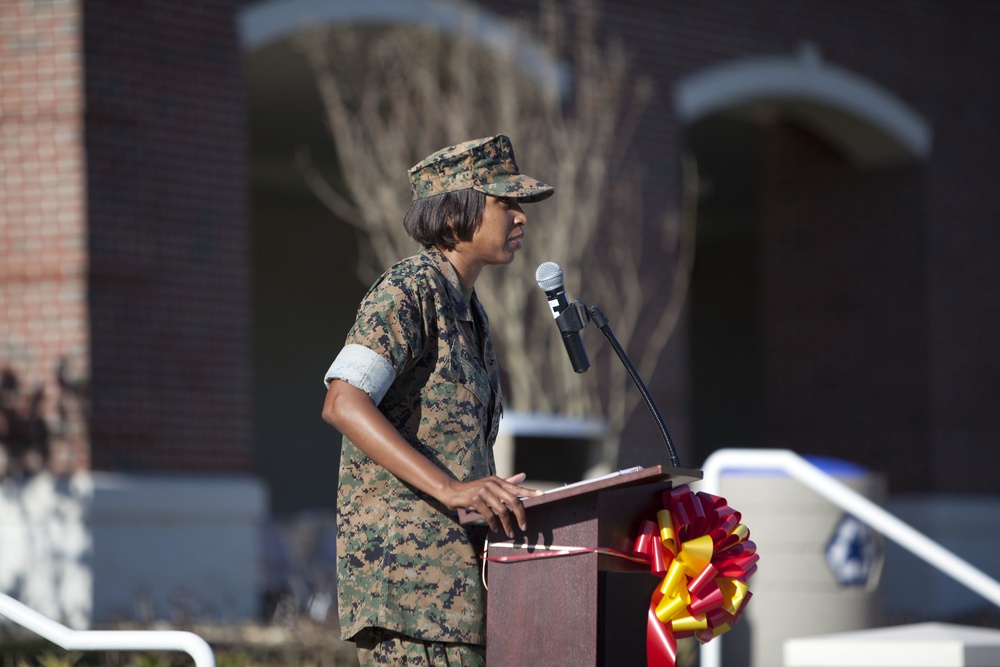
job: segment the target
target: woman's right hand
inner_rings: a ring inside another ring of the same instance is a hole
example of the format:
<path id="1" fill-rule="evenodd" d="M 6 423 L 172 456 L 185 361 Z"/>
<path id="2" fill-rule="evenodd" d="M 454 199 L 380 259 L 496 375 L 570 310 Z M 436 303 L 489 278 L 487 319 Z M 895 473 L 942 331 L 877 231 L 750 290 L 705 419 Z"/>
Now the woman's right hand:
<path id="1" fill-rule="evenodd" d="M 541 495 L 542 492 L 520 486 L 526 477 L 523 472 L 505 479 L 495 476 L 464 482 L 455 481 L 450 484 L 447 493 L 447 497 L 439 499 L 452 509 L 462 508 L 475 511 L 484 518 L 492 532 L 498 532 L 502 529 L 508 537 L 513 537 L 515 524 L 523 531 L 527 529 L 526 512 L 520 498 Z"/>

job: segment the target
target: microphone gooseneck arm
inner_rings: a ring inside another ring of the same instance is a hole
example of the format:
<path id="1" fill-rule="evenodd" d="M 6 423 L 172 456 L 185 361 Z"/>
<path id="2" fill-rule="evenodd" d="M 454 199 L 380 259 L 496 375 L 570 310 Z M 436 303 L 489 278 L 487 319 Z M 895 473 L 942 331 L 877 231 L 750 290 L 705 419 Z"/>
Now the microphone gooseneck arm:
<path id="1" fill-rule="evenodd" d="M 672 466 L 680 468 L 681 464 L 675 446 L 664 421 L 640 376 L 612 331 L 607 318 L 598 307 L 594 306 L 589 309 L 590 317 L 606 337 L 634 383 L 638 389 L 646 405 L 650 411 L 666 443 Z"/>
<path id="2" fill-rule="evenodd" d="M 596 323 L 606 337 L 639 391 L 644 401 L 654 418 L 667 447 L 672 466 L 680 468 L 680 462 L 673 441 L 661 416 L 637 371 L 612 331 L 607 318 L 597 307 L 589 307 L 581 300 L 569 302 L 564 289 L 562 269 L 555 262 L 545 262 L 538 267 L 535 276 L 539 287 L 545 292 L 575 372 L 582 373 L 589 369 L 590 364 L 579 333 L 592 320 Z"/>

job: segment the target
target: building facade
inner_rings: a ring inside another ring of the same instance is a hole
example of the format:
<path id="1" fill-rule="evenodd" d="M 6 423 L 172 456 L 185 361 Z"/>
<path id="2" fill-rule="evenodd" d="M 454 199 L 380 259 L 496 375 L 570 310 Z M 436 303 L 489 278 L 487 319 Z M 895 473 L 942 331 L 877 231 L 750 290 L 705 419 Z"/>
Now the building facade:
<path id="1" fill-rule="evenodd" d="M 307 141 L 322 124 L 314 89 L 282 44 L 290 35 L 320 21 L 365 26 L 385 21 L 445 29 L 449 4 L 402 0 L 145 3 L 2 0 L 0 10 L 0 363 L 3 373 L 0 461 L 7 535 L 29 535 L 40 520 L 13 519 L 31 492 L 79 508 L 80 543 L 68 557 L 95 574 L 108 546 L 138 549 L 128 525 L 195 525 L 177 543 L 226 525 L 246 548 L 245 573 L 260 566 L 253 527 L 274 512 L 332 507 L 338 442 L 320 420 L 321 374 L 339 347 L 363 287 L 352 274 L 353 231 L 333 221 L 296 179 L 282 141 Z M 1000 366 L 999 228 L 991 218 L 1000 207 L 994 157 L 1000 150 L 1000 89 L 992 82 L 1000 68 L 1000 8 L 973 0 L 670 2 L 597 2 L 602 37 L 623 39 L 634 72 L 652 84 L 634 152 L 645 173 L 648 211 L 679 199 L 678 158 L 687 150 L 700 165 L 696 257 L 685 315 L 649 385 L 692 467 L 720 446 L 774 447 L 850 460 L 886 475 L 891 493 L 917 499 L 963 496 L 996 500 L 997 376 Z M 113 594 L 96 573 L 71 600 L 45 606 L 52 586 L 27 595 L 26 568 L 39 554 L 0 555 L 0 590 L 17 591 L 76 624 L 129 615 L 138 596 L 151 595 L 159 614 L 168 615 L 178 586 L 154 587 L 142 571 Z M 654 422 L 638 411 L 622 436 L 621 467 L 664 459 Z M 232 579 L 191 612 L 225 617 L 256 614 L 255 589 Z M 535 0 L 481 0 L 473 4 L 484 22 L 510 24 L 537 16 Z M 669 285 L 671 268 L 652 262 L 646 275 L 650 285 Z M 225 560 L 234 554 L 210 542 L 199 549 Z M 196 580 L 219 565 L 176 575 Z M 101 543 L 94 520 L 115 536 Z M 139 512 L 126 519 L 111 510 L 123 506 Z M 306 115 L 302 137 L 287 134 Z M 178 492 L 200 501 L 177 504 Z"/>

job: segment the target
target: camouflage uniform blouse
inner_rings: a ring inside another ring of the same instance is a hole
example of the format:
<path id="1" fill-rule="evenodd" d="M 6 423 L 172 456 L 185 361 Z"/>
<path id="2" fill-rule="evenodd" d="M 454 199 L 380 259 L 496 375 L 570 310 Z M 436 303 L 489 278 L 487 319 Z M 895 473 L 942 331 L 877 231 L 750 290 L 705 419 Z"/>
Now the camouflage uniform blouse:
<path id="1" fill-rule="evenodd" d="M 487 317 L 473 292 L 470 305 L 464 297 L 454 268 L 439 250 L 428 249 L 396 265 L 379 279 L 363 300 L 345 348 L 326 376 L 343 379 L 369 392 L 387 418 L 413 447 L 461 481 L 481 478 L 495 473 L 492 450 L 501 411 L 499 371 L 488 331 Z M 366 626 L 384 627 L 427 641 L 485 643 L 485 597 L 478 558 L 484 533 L 459 526 L 456 514 L 431 497 L 406 484 L 368 458 L 344 438 L 338 492 L 338 592 L 342 637 L 349 638 Z M 354 346 L 363 346 L 364 368 L 337 372 L 340 359 Z M 385 393 L 383 398 L 364 379 L 367 367 L 383 367 L 389 376 L 380 383 Z"/>

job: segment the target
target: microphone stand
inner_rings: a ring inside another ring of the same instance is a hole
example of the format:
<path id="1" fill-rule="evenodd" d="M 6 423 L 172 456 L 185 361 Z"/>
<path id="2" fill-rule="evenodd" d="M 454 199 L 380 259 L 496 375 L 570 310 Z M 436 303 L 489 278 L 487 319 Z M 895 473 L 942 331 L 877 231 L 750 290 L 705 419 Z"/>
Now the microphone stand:
<path id="1" fill-rule="evenodd" d="M 638 389 L 646 405 L 650 411 L 666 443 L 672 466 L 680 469 L 681 464 L 672 439 L 664 421 L 641 378 L 611 329 L 608 319 L 597 306 L 589 307 L 578 298 L 555 318 L 559 331 L 577 333 L 587 326 L 592 319 L 608 340 L 632 380 Z"/>

